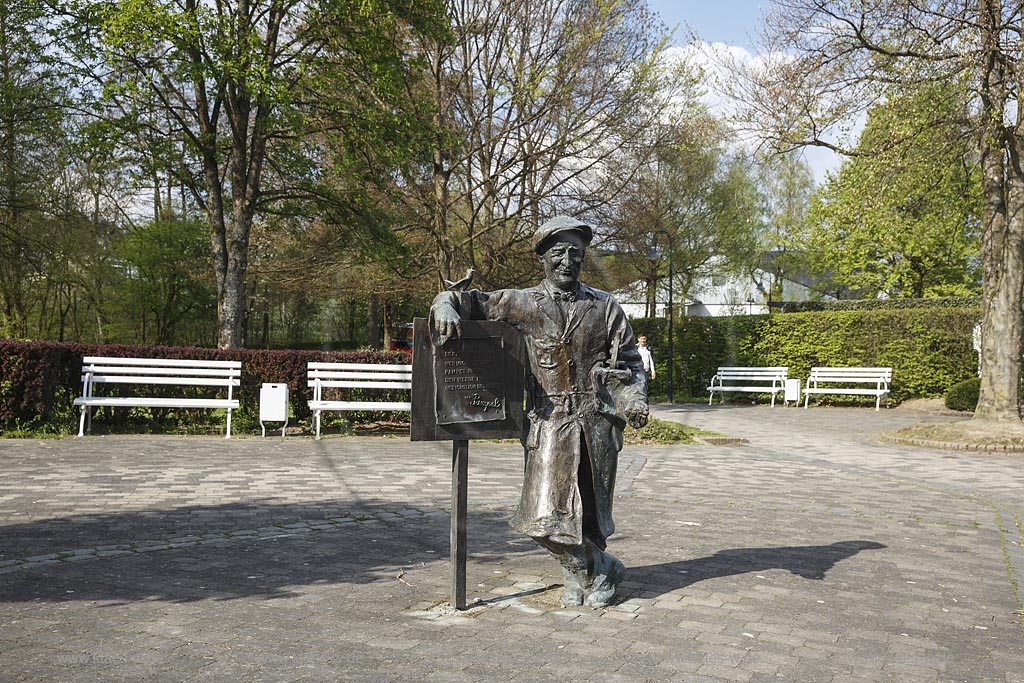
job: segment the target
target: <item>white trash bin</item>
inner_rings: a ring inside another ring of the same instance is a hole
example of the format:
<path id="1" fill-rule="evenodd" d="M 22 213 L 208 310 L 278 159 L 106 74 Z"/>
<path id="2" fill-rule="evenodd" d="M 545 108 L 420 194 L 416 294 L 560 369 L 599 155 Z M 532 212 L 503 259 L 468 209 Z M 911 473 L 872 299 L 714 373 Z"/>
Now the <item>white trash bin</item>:
<path id="1" fill-rule="evenodd" d="M 284 436 L 288 421 L 288 385 L 284 383 L 277 384 L 273 383 L 265 383 L 261 385 L 259 417 L 263 437 L 266 437 L 266 429 L 263 422 L 268 421 L 275 422 L 280 421 L 284 423 L 281 428 L 282 436 Z"/>
<path id="2" fill-rule="evenodd" d="M 799 379 L 786 379 L 784 389 L 784 402 L 788 404 L 791 400 L 798 404 L 800 400 L 801 382 Z"/>

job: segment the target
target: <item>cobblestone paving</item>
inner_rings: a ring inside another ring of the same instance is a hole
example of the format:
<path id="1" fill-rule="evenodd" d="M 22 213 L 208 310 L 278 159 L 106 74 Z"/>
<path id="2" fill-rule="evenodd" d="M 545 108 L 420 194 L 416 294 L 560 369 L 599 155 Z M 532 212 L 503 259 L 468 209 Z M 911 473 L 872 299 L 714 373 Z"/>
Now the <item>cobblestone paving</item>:
<path id="1" fill-rule="evenodd" d="M 556 563 L 505 526 L 517 497 L 523 457 L 517 444 L 473 443 L 470 456 L 469 593 L 476 606 L 460 614 L 446 610 L 450 445 L 412 444 L 399 438 L 305 438 L 99 437 L 54 441 L 0 440 L 0 681 L 544 681 L 548 680 L 842 683 L 846 681 L 1024 683 L 1024 636 L 1019 589 L 1024 589 L 1024 458 L 1020 456 L 921 450 L 879 442 L 877 433 L 920 418 L 891 410 L 726 406 L 661 408 L 658 415 L 748 439 L 743 445 L 627 448 L 620 465 L 613 550 L 630 568 L 622 600 L 606 610 L 558 607 Z"/>

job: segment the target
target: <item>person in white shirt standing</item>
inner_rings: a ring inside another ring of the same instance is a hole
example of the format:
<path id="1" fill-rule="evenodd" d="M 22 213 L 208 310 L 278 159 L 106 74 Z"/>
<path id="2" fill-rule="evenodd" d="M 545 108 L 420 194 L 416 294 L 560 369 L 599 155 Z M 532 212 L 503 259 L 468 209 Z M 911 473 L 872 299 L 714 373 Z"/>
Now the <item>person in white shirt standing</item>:
<path id="1" fill-rule="evenodd" d="M 637 337 L 637 350 L 639 351 L 643 364 L 644 369 L 650 379 L 656 379 L 656 371 L 652 353 L 647 343 L 647 337 L 643 335 Z"/>

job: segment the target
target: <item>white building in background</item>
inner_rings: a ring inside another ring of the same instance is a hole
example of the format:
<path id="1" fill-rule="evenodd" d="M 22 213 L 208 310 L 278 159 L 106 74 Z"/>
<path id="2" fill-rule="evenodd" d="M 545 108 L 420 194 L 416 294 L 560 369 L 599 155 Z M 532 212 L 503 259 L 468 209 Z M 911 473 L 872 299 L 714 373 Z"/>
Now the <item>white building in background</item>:
<path id="1" fill-rule="evenodd" d="M 770 312 L 770 304 L 811 300 L 810 284 L 784 278 L 777 279 L 774 274 L 756 267 L 750 272 L 735 274 L 716 274 L 696 279 L 690 289 L 684 315 L 701 316 L 720 316 L 766 314 Z M 780 300 L 770 300 L 769 292 L 777 292 L 781 289 Z"/>
<path id="2" fill-rule="evenodd" d="M 765 314 L 769 312 L 769 294 L 775 281 L 775 274 L 755 267 L 751 272 L 714 274 L 696 279 L 691 286 L 686 299 L 682 301 L 682 292 L 678 285 L 673 293 L 676 310 L 686 316 L 712 317 Z M 647 282 L 637 281 L 613 293 L 629 318 L 645 317 Z M 811 290 L 808 283 L 781 278 L 781 300 L 770 302 L 773 306 L 777 303 L 811 300 Z M 658 284 L 656 316 L 664 318 L 668 300 L 667 279 L 663 278 Z"/>

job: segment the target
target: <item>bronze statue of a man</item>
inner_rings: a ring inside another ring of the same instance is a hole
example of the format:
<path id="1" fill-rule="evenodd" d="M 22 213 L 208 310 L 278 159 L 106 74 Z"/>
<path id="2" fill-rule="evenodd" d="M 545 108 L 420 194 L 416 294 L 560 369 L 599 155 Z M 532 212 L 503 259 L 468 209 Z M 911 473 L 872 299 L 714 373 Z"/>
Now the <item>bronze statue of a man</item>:
<path id="1" fill-rule="evenodd" d="M 546 278 L 537 286 L 523 290 L 509 289 L 487 293 L 474 290 L 468 293 L 471 310 L 461 310 L 457 293 L 444 291 L 435 298 L 431 310 L 432 324 L 440 345 L 460 333 L 461 318 L 505 321 L 519 330 L 526 338 L 530 368 L 527 383 L 528 426 L 524 429 L 525 469 L 521 499 L 510 526 L 528 535 L 558 558 L 564 570 L 563 605 L 606 606 L 626 573 L 623 564 L 606 550 L 606 539 L 613 533 L 612 505 L 618 455 L 623 443 L 623 428 L 627 422 L 638 428 L 648 421 L 646 377 L 631 327 L 619 305 L 609 294 L 579 283 L 580 269 L 593 234 L 589 224 L 561 215 L 541 225 L 533 238 Z"/>

